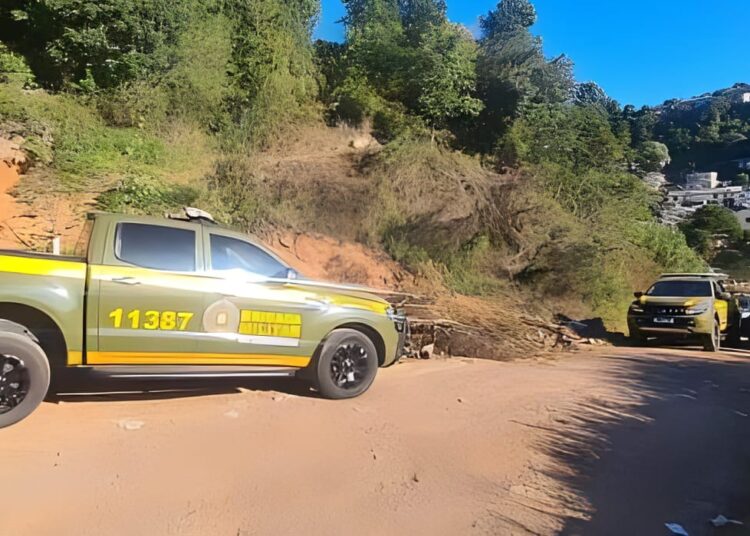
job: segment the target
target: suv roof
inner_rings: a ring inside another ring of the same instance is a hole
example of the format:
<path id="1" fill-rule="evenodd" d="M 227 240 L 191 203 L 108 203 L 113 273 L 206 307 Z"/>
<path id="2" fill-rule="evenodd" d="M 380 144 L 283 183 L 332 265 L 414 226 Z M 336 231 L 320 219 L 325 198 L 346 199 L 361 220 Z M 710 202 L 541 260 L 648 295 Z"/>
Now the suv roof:
<path id="1" fill-rule="evenodd" d="M 730 278 L 729 275 L 722 273 L 665 273 L 660 276 L 658 280 L 672 279 L 676 279 L 689 281 L 706 280 L 713 280 L 722 281 Z"/>

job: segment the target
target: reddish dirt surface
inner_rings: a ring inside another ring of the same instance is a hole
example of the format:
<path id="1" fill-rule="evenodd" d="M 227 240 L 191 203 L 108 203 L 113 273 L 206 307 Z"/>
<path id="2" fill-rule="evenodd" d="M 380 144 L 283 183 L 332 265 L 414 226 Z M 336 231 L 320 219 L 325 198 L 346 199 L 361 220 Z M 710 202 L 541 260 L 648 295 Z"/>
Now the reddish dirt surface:
<path id="1" fill-rule="evenodd" d="M 293 383 L 214 384 L 195 390 L 127 394 L 125 390 L 145 389 L 144 384 L 99 385 L 99 389 L 119 394 L 59 395 L 59 403 L 46 403 L 26 421 L 0 432 L 0 471 L 5 489 L 0 534 L 78 535 L 127 534 L 540 534 L 665 534 L 664 522 L 682 523 L 692 535 L 715 534 L 706 521 L 719 513 L 748 521 L 750 462 L 747 446 L 750 433 L 750 366 L 745 355 L 709 355 L 687 350 L 638 350 L 613 348 L 540 360 L 506 363 L 460 359 L 403 363 L 381 371 L 372 389 L 359 399 L 334 402 L 317 399 Z M 716 534 L 742 534 L 721 528 Z"/>
<path id="2" fill-rule="evenodd" d="M 406 277 L 404 270 L 384 253 L 373 250 L 355 242 L 343 241 L 322 235 L 303 234 L 287 232 L 278 234 L 268 241 L 271 248 L 286 262 L 305 276 L 315 279 L 344 283 L 355 283 L 375 288 L 390 289 L 396 288 Z"/>
<path id="3" fill-rule="evenodd" d="M 40 192 L 21 200 L 15 196 L 15 190 L 21 181 L 27 181 L 31 177 L 23 174 L 27 169 L 28 161 L 18 145 L 6 139 L 0 138 L 0 248 L 19 249 L 50 250 L 52 237 L 61 236 L 61 253 L 72 253 L 75 247 L 85 220 L 85 215 L 93 206 L 92 193 L 65 192 L 55 191 L 48 185 L 56 183 L 41 175 L 33 179 L 42 183 L 33 191 Z"/>
<path id="4" fill-rule="evenodd" d="M 0 248 L 16 247 L 19 242 L 10 229 L 7 222 L 18 215 L 19 210 L 15 200 L 9 193 L 18 183 L 21 166 L 27 162 L 18 145 L 4 138 L 0 138 Z"/>

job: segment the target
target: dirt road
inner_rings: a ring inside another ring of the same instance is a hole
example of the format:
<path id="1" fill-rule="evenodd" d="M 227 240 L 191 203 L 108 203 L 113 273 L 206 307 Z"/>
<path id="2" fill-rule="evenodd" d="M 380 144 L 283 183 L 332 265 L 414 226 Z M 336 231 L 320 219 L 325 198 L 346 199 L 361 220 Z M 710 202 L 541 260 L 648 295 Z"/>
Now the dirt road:
<path id="1" fill-rule="evenodd" d="M 16 427 L 0 431 L 0 466 L 3 512 L 0 518 L 0 534 L 110 535 L 153 534 L 224 535 L 279 534 L 667 534 L 664 522 L 681 523 L 691 535 L 714 534 L 706 520 L 718 514 L 750 521 L 750 357 L 741 354 L 713 356 L 685 350 L 606 350 L 534 361 L 506 363 L 459 359 L 404 363 L 381 372 L 372 390 L 356 401 L 334 402 L 317 399 L 288 384 L 211 385 L 210 389 L 126 394 L 134 385 L 109 384 L 115 395 L 62 396 Z M 744 534 L 743 527 L 718 529 L 716 534 Z"/>

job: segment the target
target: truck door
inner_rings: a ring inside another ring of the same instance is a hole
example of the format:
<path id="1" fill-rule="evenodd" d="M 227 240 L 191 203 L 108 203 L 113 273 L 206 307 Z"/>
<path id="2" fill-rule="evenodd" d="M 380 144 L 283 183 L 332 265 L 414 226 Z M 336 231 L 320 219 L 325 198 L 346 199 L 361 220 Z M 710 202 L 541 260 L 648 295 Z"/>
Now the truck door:
<path id="1" fill-rule="evenodd" d="M 274 366 L 302 367 L 307 365 L 319 339 L 304 336 L 316 330 L 313 326 L 317 319 L 315 312 L 321 305 L 306 301 L 310 293 L 292 288 L 284 282 L 291 269 L 273 255 L 240 235 L 217 229 L 205 228 L 204 233 L 204 249 L 207 253 L 206 268 L 214 282 L 204 317 L 207 333 L 200 345 L 204 352 L 216 354 L 222 363 Z"/>
<path id="2" fill-rule="evenodd" d="M 110 222 L 101 263 L 90 265 L 89 300 L 97 304 L 97 345 L 89 345 L 86 364 L 199 364 L 198 341 L 202 333 L 202 317 L 205 300 L 203 285 L 202 227 L 198 224 L 175 221 L 163 224 L 121 220 Z"/>

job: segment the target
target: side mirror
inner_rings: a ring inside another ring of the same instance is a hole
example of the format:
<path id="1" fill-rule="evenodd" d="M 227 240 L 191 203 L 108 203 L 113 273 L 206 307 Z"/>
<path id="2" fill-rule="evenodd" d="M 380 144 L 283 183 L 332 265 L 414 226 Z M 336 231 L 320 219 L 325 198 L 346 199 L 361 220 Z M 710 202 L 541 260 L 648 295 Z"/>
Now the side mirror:
<path id="1" fill-rule="evenodd" d="M 644 294 L 643 292 L 637 291 L 638 292 L 634 292 L 634 294 L 633 294 L 636 299 L 640 299 Z"/>

